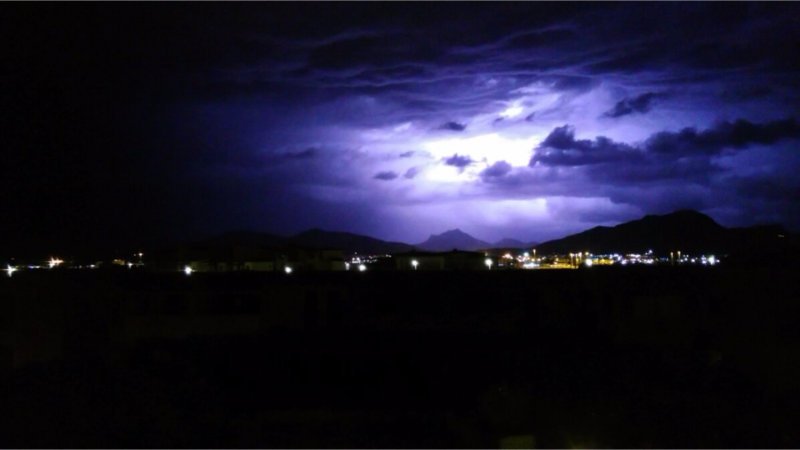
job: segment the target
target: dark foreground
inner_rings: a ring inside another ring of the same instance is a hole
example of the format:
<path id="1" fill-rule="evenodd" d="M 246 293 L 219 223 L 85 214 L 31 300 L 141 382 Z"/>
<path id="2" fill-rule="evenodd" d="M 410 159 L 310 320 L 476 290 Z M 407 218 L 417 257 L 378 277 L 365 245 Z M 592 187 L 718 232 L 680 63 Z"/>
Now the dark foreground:
<path id="1" fill-rule="evenodd" d="M 340 273 L 282 276 L 258 274 L 170 274 L 78 272 L 22 273 L 0 280 L 3 418 L 0 422 L 0 447 L 580 447 L 799 447 L 800 295 L 794 271 L 687 268 L 597 269 L 572 271 L 437 273 Z"/>

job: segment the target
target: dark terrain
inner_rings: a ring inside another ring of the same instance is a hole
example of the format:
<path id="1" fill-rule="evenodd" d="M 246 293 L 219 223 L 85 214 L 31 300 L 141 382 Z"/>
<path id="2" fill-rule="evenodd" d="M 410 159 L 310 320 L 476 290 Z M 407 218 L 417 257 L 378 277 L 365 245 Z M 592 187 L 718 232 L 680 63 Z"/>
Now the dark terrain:
<path id="1" fill-rule="evenodd" d="M 459 273 L 322 273 L 293 276 L 248 273 L 183 275 L 128 272 L 85 272 L 59 271 L 22 273 L 1 279 L 4 407 L 0 447 L 493 447 L 520 445 L 543 447 L 798 447 L 800 438 L 794 419 L 800 414 L 798 304 L 800 291 L 792 270 L 667 267 L 557 271 L 502 271 Z"/>

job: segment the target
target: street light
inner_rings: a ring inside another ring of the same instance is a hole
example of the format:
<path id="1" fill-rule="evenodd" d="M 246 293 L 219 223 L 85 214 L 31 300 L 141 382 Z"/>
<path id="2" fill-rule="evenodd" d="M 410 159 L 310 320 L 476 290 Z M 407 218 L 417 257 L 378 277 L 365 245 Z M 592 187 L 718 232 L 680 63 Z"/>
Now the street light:
<path id="1" fill-rule="evenodd" d="M 286 274 L 291 274 L 293 270 L 290 266 L 285 266 L 284 270 Z"/>
<path id="2" fill-rule="evenodd" d="M 411 264 L 414 270 L 417 270 L 419 263 L 416 259 L 415 259 L 411 261 Z"/>
<path id="3" fill-rule="evenodd" d="M 8 276 L 11 277 L 13 273 L 17 271 L 17 268 L 14 267 L 10 265 L 7 265 L 6 271 Z"/>
<path id="4" fill-rule="evenodd" d="M 188 276 L 192 274 L 193 273 L 193 269 L 188 265 L 186 265 L 183 270 L 184 273 Z"/>
<path id="5" fill-rule="evenodd" d="M 363 272 L 367 270 L 367 269 L 366 265 L 362 264 L 361 263 L 358 267 L 358 270 L 361 272 Z"/>
<path id="6" fill-rule="evenodd" d="M 490 258 L 486 258 L 484 262 L 488 269 L 491 270 L 491 269 L 493 262 Z"/>

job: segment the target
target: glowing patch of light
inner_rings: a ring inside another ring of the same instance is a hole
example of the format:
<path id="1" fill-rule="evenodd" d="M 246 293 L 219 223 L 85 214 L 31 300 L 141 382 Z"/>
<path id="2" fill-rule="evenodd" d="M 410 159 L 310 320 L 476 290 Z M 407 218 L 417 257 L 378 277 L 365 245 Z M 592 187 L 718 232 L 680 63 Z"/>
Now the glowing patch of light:
<path id="1" fill-rule="evenodd" d="M 532 155 L 532 150 L 541 139 L 540 135 L 521 139 L 514 139 L 501 136 L 496 133 L 490 133 L 464 138 L 451 138 L 428 141 L 422 145 L 434 158 L 439 159 L 449 158 L 456 154 L 463 156 L 467 156 L 474 161 L 490 165 L 498 161 L 505 161 L 514 166 L 527 166 Z M 426 171 L 427 175 L 433 171 Z M 445 167 L 452 170 L 452 167 Z"/>
<path id="2" fill-rule="evenodd" d="M 366 265 L 362 264 L 361 263 L 358 267 L 358 270 L 361 272 L 363 272 L 367 270 L 367 269 Z"/>
<path id="3" fill-rule="evenodd" d="M 491 270 L 492 264 L 493 266 L 493 262 L 490 258 L 486 258 L 484 262 L 487 267 L 487 268 Z"/>
<path id="4" fill-rule="evenodd" d="M 63 262 L 64 261 L 59 258 L 55 258 L 51 257 L 51 258 L 48 262 L 48 267 L 52 269 L 53 268 L 57 267 L 63 263 Z"/>
<path id="5" fill-rule="evenodd" d="M 508 108 L 500 113 L 500 116 L 506 118 L 513 118 L 518 116 L 523 113 L 523 108 L 515 105 Z"/>
<path id="6" fill-rule="evenodd" d="M 8 276 L 11 277 L 15 271 L 16 272 L 18 270 L 17 268 L 10 265 L 7 265 L 7 268 L 4 270 L 6 271 Z"/>
<path id="7" fill-rule="evenodd" d="M 286 266 L 284 269 L 284 270 L 286 274 L 290 274 L 294 271 L 293 270 L 290 266 Z"/>
<path id="8" fill-rule="evenodd" d="M 190 265 L 189 267 L 188 265 L 184 267 L 183 271 L 187 276 L 192 274 L 193 272 L 193 270 Z"/>
<path id="9" fill-rule="evenodd" d="M 411 264 L 414 270 L 417 270 L 419 263 L 417 260 L 413 260 L 412 259 Z"/>

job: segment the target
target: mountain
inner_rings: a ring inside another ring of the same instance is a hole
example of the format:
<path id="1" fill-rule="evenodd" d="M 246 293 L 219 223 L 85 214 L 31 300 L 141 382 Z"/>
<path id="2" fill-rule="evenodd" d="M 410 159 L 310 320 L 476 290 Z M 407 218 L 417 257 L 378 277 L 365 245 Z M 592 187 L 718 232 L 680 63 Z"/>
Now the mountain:
<path id="1" fill-rule="evenodd" d="M 594 253 L 623 252 L 643 252 L 650 250 L 663 254 L 676 250 L 687 252 L 722 252 L 729 250 L 731 242 L 730 231 L 717 223 L 711 218 L 696 211 L 683 210 L 664 215 L 648 215 L 640 219 L 609 227 L 600 226 L 563 238 L 546 242 L 537 246 L 539 253 L 568 253 L 574 251 L 590 251 Z"/>
<path id="2" fill-rule="evenodd" d="M 459 229 L 453 229 L 438 235 L 432 235 L 425 241 L 415 246 L 418 248 L 429 251 L 449 251 L 454 249 L 471 251 L 483 249 L 492 248 L 491 244 L 473 237 Z"/>
<path id="3" fill-rule="evenodd" d="M 492 248 L 515 249 L 522 249 L 534 247 L 538 244 L 534 242 L 527 243 L 514 239 L 509 238 L 505 238 L 492 244 Z"/>
<path id="4" fill-rule="evenodd" d="M 314 248 L 327 248 L 340 249 L 348 253 L 373 254 L 385 254 L 403 252 L 412 250 L 412 246 L 404 243 L 384 241 L 376 238 L 344 232 L 334 232 L 317 229 L 311 229 L 296 235 L 288 239 L 288 243 L 298 246 Z"/>

